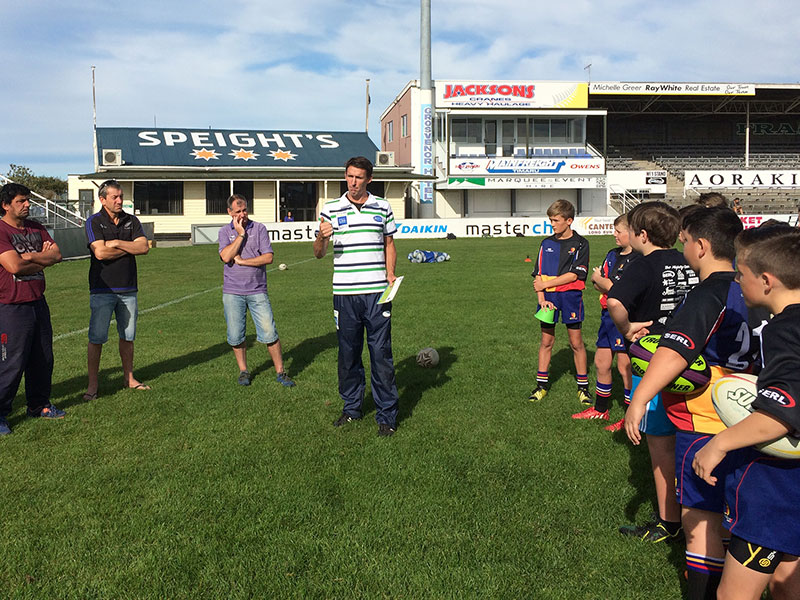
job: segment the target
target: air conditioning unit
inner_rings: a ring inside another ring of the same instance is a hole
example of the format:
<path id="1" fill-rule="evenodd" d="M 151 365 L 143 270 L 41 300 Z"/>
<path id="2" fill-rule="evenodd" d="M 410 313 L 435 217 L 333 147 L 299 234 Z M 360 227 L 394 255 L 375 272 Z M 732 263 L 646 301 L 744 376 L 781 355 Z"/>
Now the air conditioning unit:
<path id="1" fill-rule="evenodd" d="M 378 151 L 376 154 L 375 166 L 395 166 L 394 152 L 388 151 Z"/>
<path id="2" fill-rule="evenodd" d="M 122 166 L 122 153 L 121 149 L 102 149 L 102 166 Z"/>

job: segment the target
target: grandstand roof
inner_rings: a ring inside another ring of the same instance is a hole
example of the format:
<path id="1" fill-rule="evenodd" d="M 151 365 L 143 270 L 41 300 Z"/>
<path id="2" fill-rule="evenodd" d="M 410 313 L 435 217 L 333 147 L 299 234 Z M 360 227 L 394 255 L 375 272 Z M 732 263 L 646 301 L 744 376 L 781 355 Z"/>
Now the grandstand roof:
<path id="1" fill-rule="evenodd" d="M 678 82 L 591 82 L 590 87 L 589 108 L 608 110 L 609 114 L 622 115 L 650 114 L 655 115 L 690 115 L 739 114 L 762 115 L 800 115 L 800 84 L 725 84 L 705 82 L 682 83 Z M 708 88 L 718 88 L 719 92 L 703 92 Z M 742 93 L 725 93 L 725 87 Z M 653 92 L 654 88 L 667 90 L 663 92 Z M 686 89 L 697 90 L 682 93 Z"/>

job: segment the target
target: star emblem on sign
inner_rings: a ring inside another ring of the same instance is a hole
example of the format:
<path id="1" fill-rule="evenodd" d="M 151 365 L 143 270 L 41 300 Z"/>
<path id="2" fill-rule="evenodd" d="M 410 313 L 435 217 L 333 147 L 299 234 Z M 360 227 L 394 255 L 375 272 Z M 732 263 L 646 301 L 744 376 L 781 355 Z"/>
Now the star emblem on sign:
<path id="1" fill-rule="evenodd" d="M 240 148 L 229 153 L 230 156 L 234 157 L 234 159 L 240 159 L 245 161 L 254 160 L 260 155 L 252 151 Z"/>
<path id="2" fill-rule="evenodd" d="M 205 148 L 199 149 L 195 148 L 190 154 L 196 159 L 205 159 L 207 162 L 211 159 L 216 159 L 221 155 L 214 150 Z"/>
<path id="3" fill-rule="evenodd" d="M 290 151 L 282 150 L 275 150 L 269 153 L 271 157 L 276 160 L 282 160 L 287 163 L 290 160 L 294 160 L 298 156 Z"/>

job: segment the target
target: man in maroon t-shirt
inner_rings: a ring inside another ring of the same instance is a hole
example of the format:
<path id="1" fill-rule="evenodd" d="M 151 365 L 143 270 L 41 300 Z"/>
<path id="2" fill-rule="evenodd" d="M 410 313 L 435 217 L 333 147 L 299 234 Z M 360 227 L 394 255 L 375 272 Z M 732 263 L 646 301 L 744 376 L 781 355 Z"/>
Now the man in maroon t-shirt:
<path id="1" fill-rule="evenodd" d="M 11 411 L 14 398 L 24 373 L 28 416 L 51 419 L 64 418 L 65 412 L 50 404 L 51 382 L 53 368 L 52 331 L 49 309 L 44 297 L 45 283 L 43 269 L 61 261 L 61 253 L 56 243 L 40 223 L 27 219 L 30 208 L 30 189 L 19 184 L 9 183 L 0 188 L 0 295 L 0 436 L 11 433 L 7 418 Z"/>

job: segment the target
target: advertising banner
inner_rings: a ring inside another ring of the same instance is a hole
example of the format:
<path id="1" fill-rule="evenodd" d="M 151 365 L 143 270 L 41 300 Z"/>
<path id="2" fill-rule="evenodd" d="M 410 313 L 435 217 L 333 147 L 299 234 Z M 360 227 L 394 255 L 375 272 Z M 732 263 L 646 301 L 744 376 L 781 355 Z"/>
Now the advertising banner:
<path id="1" fill-rule="evenodd" d="M 457 237 L 491 237 L 548 236 L 554 233 L 547 216 L 537 217 L 480 218 L 446 219 L 410 219 L 396 221 L 397 231 L 394 239 L 445 238 L 450 232 Z M 312 242 L 316 237 L 319 226 L 317 222 L 281 222 L 279 223 L 265 223 L 272 242 Z M 589 216 L 575 218 L 571 228 L 581 235 L 612 235 L 615 216 Z M 218 231 L 222 225 L 192 225 L 192 244 L 216 244 Z M 797 225 L 797 215 L 743 215 L 741 219 L 745 228 L 758 227 L 765 219 L 776 219 Z"/>
<path id="2" fill-rule="evenodd" d="M 740 95 L 755 96 L 755 84 L 731 83 L 685 83 L 663 82 L 594 82 L 590 84 L 589 93 L 594 94 L 667 95 L 718 95 L 725 96 Z"/>
<path id="3" fill-rule="evenodd" d="M 433 109 L 431 104 L 424 102 L 421 106 L 421 168 L 420 172 L 425 175 L 434 175 L 433 156 Z M 420 181 L 420 204 L 433 204 L 433 183 L 429 181 Z"/>
<path id="4" fill-rule="evenodd" d="M 578 189 L 604 189 L 606 185 L 606 177 L 601 175 L 593 176 L 523 176 L 516 175 L 489 177 L 488 176 L 472 176 L 449 177 L 447 183 L 438 185 L 438 189 Z"/>
<path id="5" fill-rule="evenodd" d="M 582 158 L 560 157 L 528 158 L 501 157 L 497 158 L 454 158 L 449 161 L 449 172 L 452 176 L 482 174 L 496 175 L 513 174 L 581 174 L 585 173 L 604 174 L 605 160 L 601 158 Z"/>
<path id="6" fill-rule="evenodd" d="M 588 107 L 588 84 L 584 82 L 545 82 L 523 81 L 475 81 L 455 80 L 441 81 L 437 80 L 435 85 L 436 89 L 436 109 L 453 108 L 546 108 L 583 109 Z"/>
<path id="7" fill-rule="evenodd" d="M 662 170 L 650 171 L 615 171 L 609 170 L 607 174 L 608 180 L 608 188 L 611 193 L 628 193 L 647 192 L 654 194 L 666 194 L 667 188 L 667 171 Z"/>
<path id="8" fill-rule="evenodd" d="M 800 188 L 800 170 L 743 170 L 719 171 L 707 170 L 705 171 L 685 171 L 684 188 L 770 188 L 793 189 Z"/>

